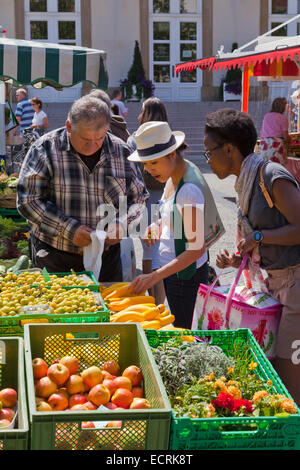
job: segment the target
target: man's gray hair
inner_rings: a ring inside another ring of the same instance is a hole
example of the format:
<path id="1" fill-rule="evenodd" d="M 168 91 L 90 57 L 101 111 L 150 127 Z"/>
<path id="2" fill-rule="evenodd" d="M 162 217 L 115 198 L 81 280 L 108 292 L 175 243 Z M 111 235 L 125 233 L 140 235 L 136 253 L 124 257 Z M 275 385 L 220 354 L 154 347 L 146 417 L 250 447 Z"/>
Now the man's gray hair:
<path id="1" fill-rule="evenodd" d="M 106 103 L 109 109 L 111 109 L 111 101 L 109 96 L 104 90 L 98 89 L 93 89 L 89 94 L 88 96 L 93 97 L 94 97 L 101 100 Z"/>
<path id="2" fill-rule="evenodd" d="M 110 111 L 106 103 L 94 97 L 87 95 L 75 101 L 72 106 L 68 114 L 68 119 L 74 129 L 78 123 L 84 122 L 87 127 L 100 128 L 110 123 Z"/>

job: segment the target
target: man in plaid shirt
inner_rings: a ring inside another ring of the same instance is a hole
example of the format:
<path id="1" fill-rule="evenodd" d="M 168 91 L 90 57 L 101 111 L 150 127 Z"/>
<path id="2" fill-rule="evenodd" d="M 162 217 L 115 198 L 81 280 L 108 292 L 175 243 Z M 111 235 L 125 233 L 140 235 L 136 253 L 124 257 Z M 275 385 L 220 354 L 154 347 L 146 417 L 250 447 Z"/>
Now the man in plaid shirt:
<path id="1" fill-rule="evenodd" d="M 145 207 L 145 201 L 149 197 L 139 168 L 127 160 L 131 152 L 130 148 L 122 141 L 108 132 L 110 113 L 106 104 L 96 98 L 85 96 L 76 101 L 71 107 L 65 127 L 49 132 L 36 141 L 29 150 L 23 163 L 19 177 L 17 208 L 21 215 L 29 221 L 31 232 L 31 255 L 34 266 L 47 268 L 49 272 L 83 271 L 83 248 L 91 243 L 91 233 L 103 219 L 104 215 L 101 208 L 108 206 L 115 209 L 115 227 L 109 225 L 102 260 L 102 267 L 99 278 L 101 282 L 122 280 L 122 269 L 120 255 L 120 241 L 129 223 L 138 222 Z M 130 215 L 120 218 L 120 206 L 123 197 L 127 197 L 127 209 Z"/>

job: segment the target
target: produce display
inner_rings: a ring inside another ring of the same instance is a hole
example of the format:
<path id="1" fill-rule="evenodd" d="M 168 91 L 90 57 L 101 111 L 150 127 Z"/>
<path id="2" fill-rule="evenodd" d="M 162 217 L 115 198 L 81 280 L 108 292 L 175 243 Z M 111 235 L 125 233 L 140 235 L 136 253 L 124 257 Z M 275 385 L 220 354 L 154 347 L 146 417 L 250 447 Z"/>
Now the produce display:
<path id="1" fill-rule="evenodd" d="M 16 190 L 18 182 L 18 176 L 16 173 L 9 176 L 5 173 L 1 173 L 0 176 L 0 195 L 3 196 L 11 196 L 16 194 Z"/>
<path id="2" fill-rule="evenodd" d="M 0 431 L 8 428 L 10 429 L 14 427 L 15 420 L 16 416 L 16 410 L 15 410 L 17 403 L 17 399 L 18 399 L 16 390 L 12 388 L 5 388 L 0 391 Z"/>
<path id="3" fill-rule="evenodd" d="M 157 330 L 174 322 L 175 318 L 165 306 L 164 304 L 156 305 L 154 297 L 147 295 L 135 295 L 129 287 L 130 283 L 116 283 L 107 288 L 100 289 L 102 297 L 107 304 L 112 314 L 111 317 L 111 322 L 139 322 L 144 329 L 153 329 Z"/>
<path id="4" fill-rule="evenodd" d="M 169 397 L 175 417 L 205 418 L 236 417 L 245 416 L 249 417 L 268 416 L 287 417 L 298 412 L 294 402 L 286 396 L 274 392 L 272 380 L 265 381 L 256 371 L 257 365 L 251 358 L 251 353 L 248 345 L 244 343 L 238 343 L 234 345 L 233 352 L 230 357 L 226 356 L 220 347 L 207 344 L 206 342 L 185 342 L 181 336 L 176 336 L 165 343 L 152 350 Z"/>
<path id="5" fill-rule="evenodd" d="M 49 278 L 48 281 L 45 277 L 42 272 L 37 271 L 25 272 L 18 274 L 18 285 L 38 285 L 41 287 L 45 287 L 50 286 L 54 287 L 69 286 L 87 286 L 93 283 L 93 281 L 85 275 L 77 275 L 75 271 L 71 269 L 71 274 L 60 276 L 56 274 L 48 274 Z"/>
<path id="6" fill-rule="evenodd" d="M 49 367 L 43 358 L 36 358 L 32 361 L 33 373 L 35 384 L 36 406 L 37 411 L 80 411 L 95 410 L 102 406 L 111 410 L 126 409 L 147 409 L 151 407 L 149 401 L 144 398 L 144 392 L 142 387 L 143 373 L 141 369 L 135 365 L 128 366 L 122 372 L 117 362 L 113 360 L 107 361 L 101 367 L 97 365 L 91 366 L 79 372 L 79 360 L 74 356 L 66 356 L 54 361 Z"/>
<path id="7" fill-rule="evenodd" d="M 41 306 L 41 312 L 46 308 L 49 313 L 57 314 L 72 313 L 90 313 L 99 311 L 103 309 L 100 299 L 97 295 L 88 289 L 75 288 L 68 290 L 64 289 L 58 282 L 48 287 L 41 284 L 31 288 L 32 273 L 25 273 L 18 275 L 11 272 L 0 278 L 0 316 L 12 316 L 24 313 L 31 313 L 29 307 Z M 24 285 L 20 285 L 21 279 Z M 26 285 L 25 281 L 29 282 Z"/>
<path id="8" fill-rule="evenodd" d="M 29 255 L 28 240 L 25 234 L 28 230 L 27 222 L 21 222 L 15 221 L 11 218 L 8 218 L 0 216 L 0 259 L 12 259 L 17 258 L 24 254 L 28 256 Z"/>

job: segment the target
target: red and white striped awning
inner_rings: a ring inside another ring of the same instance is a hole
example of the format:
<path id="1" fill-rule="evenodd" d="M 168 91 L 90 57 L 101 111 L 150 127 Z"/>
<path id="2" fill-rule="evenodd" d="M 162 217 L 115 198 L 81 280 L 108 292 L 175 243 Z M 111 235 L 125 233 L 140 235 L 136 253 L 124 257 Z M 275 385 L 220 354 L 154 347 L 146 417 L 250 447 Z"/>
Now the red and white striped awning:
<path id="1" fill-rule="evenodd" d="M 300 59 L 300 46 L 282 48 L 273 50 L 248 54 L 243 53 L 242 55 L 236 56 L 233 55 L 229 58 L 226 57 L 222 58 L 212 57 L 191 61 L 176 65 L 176 74 L 184 70 L 191 71 L 197 68 L 201 68 L 203 70 L 209 69 L 210 70 L 216 71 L 224 69 L 239 68 L 244 67 L 246 64 L 254 66 L 263 62 L 272 64 L 275 61 L 279 62 L 281 60 L 285 61 L 289 59 L 294 60 L 296 56 Z"/>

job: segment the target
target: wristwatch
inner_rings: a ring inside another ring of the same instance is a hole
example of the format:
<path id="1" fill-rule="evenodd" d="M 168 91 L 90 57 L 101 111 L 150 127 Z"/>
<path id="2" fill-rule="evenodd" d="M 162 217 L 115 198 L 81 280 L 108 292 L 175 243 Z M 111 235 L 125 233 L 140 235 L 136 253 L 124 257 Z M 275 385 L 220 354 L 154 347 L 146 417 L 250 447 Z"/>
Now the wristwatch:
<path id="1" fill-rule="evenodd" d="M 253 238 L 254 240 L 258 245 L 261 244 L 262 240 L 263 240 L 263 236 L 262 232 L 258 230 L 253 232 Z"/>

